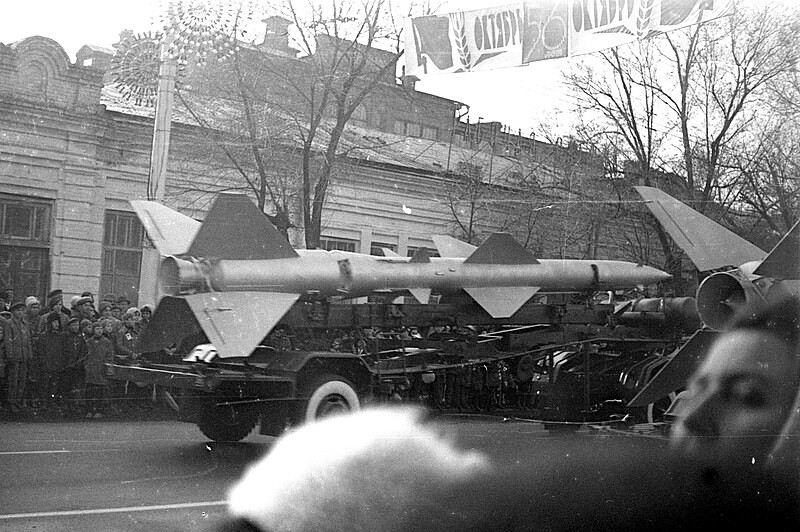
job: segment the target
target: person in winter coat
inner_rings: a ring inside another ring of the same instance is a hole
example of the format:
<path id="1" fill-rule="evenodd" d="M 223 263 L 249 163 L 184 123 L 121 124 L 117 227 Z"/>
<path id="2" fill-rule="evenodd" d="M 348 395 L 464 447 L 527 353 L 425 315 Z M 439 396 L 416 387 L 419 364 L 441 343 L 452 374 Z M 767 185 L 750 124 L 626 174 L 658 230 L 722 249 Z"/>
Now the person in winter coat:
<path id="1" fill-rule="evenodd" d="M 17 413 L 21 411 L 27 377 L 27 366 L 32 358 L 32 348 L 30 332 L 27 324 L 24 320 L 24 315 L 26 308 L 25 302 L 16 302 L 11 305 L 11 312 L 12 316 L 8 323 L 7 333 L 8 337 L 6 356 L 6 363 L 8 378 L 8 394 L 7 399 L 12 413 Z"/>
<path id="2" fill-rule="evenodd" d="M 47 332 L 40 336 L 36 343 L 34 358 L 39 358 L 41 372 L 39 378 L 40 389 L 45 408 L 63 410 L 64 406 L 64 400 L 60 393 L 62 388 L 61 381 L 63 377 L 62 373 L 65 366 L 64 359 L 64 347 L 65 339 L 62 333 L 60 317 L 57 313 L 49 313 L 47 317 Z"/>
<path id="3" fill-rule="evenodd" d="M 103 325 L 100 321 L 91 323 L 92 336 L 87 342 L 87 354 L 84 364 L 86 388 L 87 418 L 102 418 L 103 405 L 105 401 L 105 391 L 107 384 L 105 373 L 105 362 L 113 362 L 114 350 L 110 340 L 103 335 Z"/>
<path id="4" fill-rule="evenodd" d="M 59 394 L 66 399 L 66 410 L 68 414 L 73 415 L 78 413 L 78 404 L 81 400 L 79 392 L 83 389 L 84 371 L 84 365 L 87 355 L 87 343 L 79 329 L 81 323 L 75 318 L 68 321 L 67 329 L 64 333 L 64 368 L 60 385 Z"/>
<path id="5" fill-rule="evenodd" d="M 122 327 L 113 334 L 116 355 L 122 357 L 130 359 L 134 359 L 139 358 L 135 348 L 139 333 L 139 323 L 141 319 L 141 312 L 135 307 L 131 307 L 125 313 Z"/>
<path id="6" fill-rule="evenodd" d="M 9 336 L 7 332 L 9 324 L 8 325 L 8 320 L 1 316 L 0 317 L 0 406 L 6 407 L 5 406 L 7 394 L 6 363 L 6 353 L 7 349 L 6 346 Z"/>

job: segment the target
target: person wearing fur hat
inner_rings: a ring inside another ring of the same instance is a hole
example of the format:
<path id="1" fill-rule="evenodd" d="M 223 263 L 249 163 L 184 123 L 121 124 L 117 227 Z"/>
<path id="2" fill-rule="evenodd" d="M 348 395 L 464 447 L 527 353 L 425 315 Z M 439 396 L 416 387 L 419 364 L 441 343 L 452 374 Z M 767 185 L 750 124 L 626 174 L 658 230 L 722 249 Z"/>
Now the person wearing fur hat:
<path id="1" fill-rule="evenodd" d="M 14 289 L 11 287 L 7 287 L 0 292 L 0 310 L 6 311 L 10 311 L 10 308 L 14 301 Z"/>
<path id="2" fill-rule="evenodd" d="M 64 337 L 62 333 L 60 317 L 54 313 L 50 313 L 47 318 L 46 325 L 47 330 L 35 343 L 33 363 L 38 363 L 40 367 L 39 384 L 40 398 L 43 402 L 45 409 L 63 409 L 63 399 L 60 394 L 62 373 L 64 366 Z"/>
<path id="3" fill-rule="evenodd" d="M 115 350 L 117 355 L 125 358 L 134 359 L 138 358 L 138 354 L 135 349 L 140 329 L 141 313 L 137 307 L 131 307 L 125 313 L 122 326 L 114 335 L 114 342 Z"/>
<path id="4" fill-rule="evenodd" d="M 37 338 L 39 337 L 42 327 L 41 305 L 38 299 L 34 296 L 29 296 L 25 299 L 26 309 L 26 321 L 31 332 L 32 342 L 35 344 Z"/>
<path id="5" fill-rule="evenodd" d="M 76 318 L 70 318 L 66 330 L 63 334 L 64 338 L 64 369 L 62 373 L 60 395 L 66 399 L 66 414 L 73 416 L 78 414 L 78 404 L 81 399 L 82 391 L 84 386 L 83 381 L 84 370 L 83 365 L 87 355 L 87 347 L 86 340 L 80 332 L 80 321 Z"/>
<path id="6" fill-rule="evenodd" d="M 79 322 L 79 326 L 80 332 L 84 338 L 84 339 L 88 341 L 88 339 L 92 337 L 92 331 L 91 327 L 93 322 L 87 319 L 81 319 Z M 77 316 L 76 319 L 80 319 Z"/>
<path id="7" fill-rule="evenodd" d="M 27 378 L 27 366 L 32 357 L 32 348 L 30 331 L 24 319 L 25 303 L 20 301 L 12 304 L 10 310 L 12 315 L 7 328 L 8 337 L 6 357 L 6 369 L 8 377 L 7 400 L 13 414 L 21 411 Z"/>
<path id="8" fill-rule="evenodd" d="M 84 364 L 86 388 L 85 398 L 87 403 L 86 418 L 102 418 L 106 396 L 107 381 L 105 375 L 105 362 L 113 362 L 114 349 L 110 341 L 103 334 L 103 323 L 98 322 L 89 322 L 92 336 L 87 341 L 87 354 Z"/>
<path id="9" fill-rule="evenodd" d="M 57 315 L 60 319 L 62 331 L 66 329 L 69 319 L 70 319 L 69 312 L 64 309 L 61 296 L 48 298 L 48 307 L 44 308 L 45 313 L 40 312 L 41 316 L 39 330 L 40 335 L 46 332 L 46 326 L 48 317 L 51 313 Z"/>
<path id="10" fill-rule="evenodd" d="M 127 311 L 131 306 L 131 301 L 128 297 L 123 295 L 117 298 L 116 304 L 120 308 L 120 312 L 123 317 Z"/>
<path id="11" fill-rule="evenodd" d="M 111 307 L 112 309 L 112 304 L 106 301 L 101 301 L 99 305 L 99 313 L 100 319 L 109 319 L 113 317 Z"/>
<path id="12" fill-rule="evenodd" d="M 92 301 L 92 298 L 85 296 L 78 296 L 77 299 L 73 298 L 71 317 L 75 317 L 79 319 L 88 319 L 91 321 L 96 321 L 95 312 Z"/>

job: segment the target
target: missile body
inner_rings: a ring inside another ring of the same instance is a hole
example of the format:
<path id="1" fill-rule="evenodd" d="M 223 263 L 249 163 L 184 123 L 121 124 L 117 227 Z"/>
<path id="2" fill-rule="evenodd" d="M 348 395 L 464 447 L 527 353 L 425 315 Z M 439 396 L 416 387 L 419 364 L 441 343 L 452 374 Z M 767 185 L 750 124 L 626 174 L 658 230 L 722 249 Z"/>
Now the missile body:
<path id="1" fill-rule="evenodd" d="M 312 293 L 324 296 L 343 295 L 358 297 L 384 290 L 430 289 L 437 292 L 450 292 L 468 288 L 536 287 L 539 292 L 577 292 L 646 285 L 665 280 L 669 275 L 654 268 L 621 261 L 552 260 L 540 259 L 534 264 L 476 264 L 453 258 L 431 258 L 429 262 L 387 261 L 371 256 L 335 251 L 317 251 L 303 251 L 295 258 L 255 260 L 215 260 L 205 264 L 169 257 L 163 261 L 159 275 L 164 292 L 172 294 L 207 289 L 218 291 L 266 291 Z"/>

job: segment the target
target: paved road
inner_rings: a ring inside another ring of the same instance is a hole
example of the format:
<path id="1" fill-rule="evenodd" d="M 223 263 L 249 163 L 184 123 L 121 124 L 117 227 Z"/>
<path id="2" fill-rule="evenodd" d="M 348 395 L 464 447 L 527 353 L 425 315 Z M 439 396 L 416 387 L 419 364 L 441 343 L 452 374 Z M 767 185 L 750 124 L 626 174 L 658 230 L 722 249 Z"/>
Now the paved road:
<path id="1" fill-rule="evenodd" d="M 193 425 L 176 422 L 77 421 L 56 423 L 0 423 L 0 531 L 34 530 L 41 532 L 68 530 L 140 531 L 201 530 L 210 528 L 223 514 L 227 488 L 239 477 L 247 465 L 269 450 L 274 439 L 255 434 L 236 444 L 208 443 Z M 563 439 L 544 430 L 541 424 L 528 422 L 504 422 L 498 418 L 449 416 L 442 419 L 445 429 L 453 434 L 460 446 L 484 450 L 497 460 L 512 464 L 546 460 L 564 454 Z M 571 438 L 602 447 L 611 439 L 643 439 L 582 429 Z M 647 445 L 663 448 L 663 441 L 651 438 Z"/>

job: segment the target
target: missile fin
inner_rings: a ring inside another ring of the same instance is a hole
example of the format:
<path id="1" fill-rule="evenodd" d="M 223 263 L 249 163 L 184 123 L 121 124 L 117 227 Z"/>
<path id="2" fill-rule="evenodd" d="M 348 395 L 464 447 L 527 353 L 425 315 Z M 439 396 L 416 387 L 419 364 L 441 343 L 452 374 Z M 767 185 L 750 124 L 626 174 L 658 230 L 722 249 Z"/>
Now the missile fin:
<path id="1" fill-rule="evenodd" d="M 753 273 L 757 275 L 771 277 L 777 279 L 800 279 L 800 222 L 797 222 L 792 228 L 770 252 L 764 260 Z"/>
<path id="2" fill-rule="evenodd" d="M 430 263 L 430 254 L 427 248 L 423 247 L 417 249 L 414 253 L 410 260 L 410 263 Z"/>
<path id="3" fill-rule="evenodd" d="M 153 201 L 134 200 L 130 203 L 153 244 L 161 255 L 167 256 L 174 255 L 181 255 L 187 251 L 201 227 L 201 223 L 161 204 Z"/>
<path id="4" fill-rule="evenodd" d="M 212 292 L 185 296 L 186 301 L 209 340 L 216 348 L 221 358 L 248 356 L 253 350 L 282 318 L 299 298 L 299 294 L 270 292 Z"/>
<path id="5" fill-rule="evenodd" d="M 392 250 L 388 248 L 381 248 L 384 257 L 395 258 L 400 258 L 400 255 Z"/>
<path id="6" fill-rule="evenodd" d="M 187 253 L 195 257 L 243 260 L 292 258 L 298 256 L 288 242 L 247 196 L 240 194 L 219 194 L 215 200 Z"/>
<path id="7" fill-rule="evenodd" d="M 480 264 L 509 264 L 513 265 L 534 264 L 539 264 L 533 254 L 517 242 L 510 234 L 504 233 L 494 233 L 464 261 L 465 263 Z"/>
<path id="8" fill-rule="evenodd" d="M 657 219 L 663 228 L 686 254 L 701 272 L 730 266 L 737 267 L 747 262 L 761 260 L 765 257 L 766 252 L 688 206 L 658 189 L 650 187 L 636 186 L 635 188 L 645 201 L 645 204 Z"/>
<path id="9" fill-rule="evenodd" d="M 707 329 L 700 329 L 672 355 L 671 359 L 665 364 L 661 368 L 628 404 L 629 407 L 645 406 L 658 400 L 681 388 L 685 387 L 690 377 L 701 363 L 718 333 Z"/>
<path id="10" fill-rule="evenodd" d="M 151 321 L 138 337 L 136 346 L 137 352 L 156 352 L 174 344 L 179 347 L 185 337 L 199 335 L 202 330 L 186 300 L 184 297 L 164 296 L 160 301 L 152 317 Z"/>
<path id="11" fill-rule="evenodd" d="M 506 318 L 510 317 L 532 297 L 541 287 L 478 287 L 464 289 L 492 318 Z"/>
<path id="12" fill-rule="evenodd" d="M 412 288 L 407 290 L 422 304 L 429 304 L 430 297 L 432 290 L 428 288 Z"/>
<path id="13" fill-rule="evenodd" d="M 441 235 L 433 235 L 432 239 L 441 257 L 448 258 L 467 258 L 478 248 L 475 246 L 461 241 L 449 236 Z"/>

